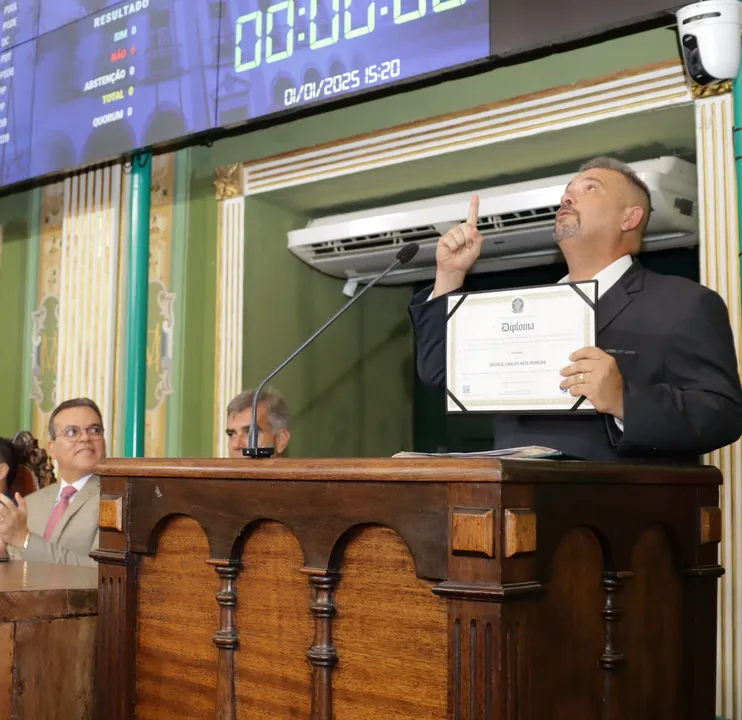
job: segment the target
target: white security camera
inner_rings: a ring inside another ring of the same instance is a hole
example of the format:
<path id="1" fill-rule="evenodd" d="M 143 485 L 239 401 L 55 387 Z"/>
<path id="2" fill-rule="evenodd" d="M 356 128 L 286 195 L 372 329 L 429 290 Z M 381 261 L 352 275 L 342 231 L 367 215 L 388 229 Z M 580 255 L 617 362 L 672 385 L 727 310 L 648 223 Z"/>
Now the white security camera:
<path id="1" fill-rule="evenodd" d="M 742 4 L 739 0 L 704 0 L 683 7 L 676 12 L 678 32 L 686 70 L 693 81 L 699 85 L 708 86 L 736 78 L 740 67 Z"/>

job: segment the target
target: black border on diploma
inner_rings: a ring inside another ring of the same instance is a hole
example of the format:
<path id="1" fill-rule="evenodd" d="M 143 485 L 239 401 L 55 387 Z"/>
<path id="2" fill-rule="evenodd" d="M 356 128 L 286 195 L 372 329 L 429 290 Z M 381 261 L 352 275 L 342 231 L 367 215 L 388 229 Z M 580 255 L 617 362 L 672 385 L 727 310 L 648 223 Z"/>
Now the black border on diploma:
<path id="1" fill-rule="evenodd" d="M 593 279 L 579 282 L 564 282 L 542 285 L 536 285 L 458 293 L 451 293 L 445 298 L 459 297 L 454 306 L 446 315 L 446 338 L 448 334 L 447 326 L 449 321 L 469 295 L 498 294 L 516 295 L 520 291 L 570 286 L 580 296 L 593 312 L 594 316 L 592 345 L 597 347 L 598 309 L 598 281 Z M 446 412 L 457 415 L 463 412 L 475 414 L 545 415 L 598 414 L 594 407 L 581 408 L 587 396 L 578 397 L 570 408 L 518 410 L 520 409 L 496 410 L 489 409 L 483 410 L 469 409 L 452 393 L 448 386 L 448 352 L 446 348 L 446 397 L 459 407 L 459 411 L 451 410 L 446 402 Z M 588 285 L 593 285 L 595 289 L 594 294 L 595 302 L 581 288 Z"/>

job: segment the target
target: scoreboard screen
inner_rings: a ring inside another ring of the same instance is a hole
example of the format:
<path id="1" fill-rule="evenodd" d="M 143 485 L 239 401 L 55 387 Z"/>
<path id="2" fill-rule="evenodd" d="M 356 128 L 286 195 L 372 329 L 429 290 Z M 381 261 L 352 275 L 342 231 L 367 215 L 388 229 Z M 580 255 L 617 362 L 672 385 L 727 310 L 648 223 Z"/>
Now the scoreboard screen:
<path id="1" fill-rule="evenodd" d="M 213 128 L 216 117 L 217 54 L 214 40 L 218 35 L 219 16 L 210 17 L 208 4 L 191 0 L 138 0 L 107 7 L 98 12 L 64 25 L 38 38 L 35 73 L 31 165 L 31 176 L 44 175 L 63 168 L 93 163 L 131 151 Z"/>
<path id="2" fill-rule="evenodd" d="M 490 0 L 0 0 L 0 187 L 115 158 L 131 152 L 217 128 L 244 123 L 361 92 L 475 63 L 490 56 Z"/>

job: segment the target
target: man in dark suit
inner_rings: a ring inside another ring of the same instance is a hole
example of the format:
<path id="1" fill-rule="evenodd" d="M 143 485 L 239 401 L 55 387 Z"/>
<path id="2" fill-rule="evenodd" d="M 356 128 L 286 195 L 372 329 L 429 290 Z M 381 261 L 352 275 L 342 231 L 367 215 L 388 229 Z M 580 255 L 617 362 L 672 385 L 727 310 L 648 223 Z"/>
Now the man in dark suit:
<path id="1" fill-rule="evenodd" d="M 576 348 L 562 372 L 562 384 L 574 397 L 586 396 L 599 413 L 593 416 L 495 414 L 495 446 L 501 448 L 531 445 L 547 446 L 581 458 L 597 460 L 697 462 L 699 456 L 737 441 L 742 434 L 742 395 L 734 341 L 726 305 L 717 293 L 688 279 L 657 274 L 643 268 L 633 257 L 640 251 L 650 212 L 650 191 L 629 166 L 610 158 L 598 158 L 584 165 L 565 190 L 553 233 L 567 262 L 569 274 L 564 280 L 576 282 L 592 279 L 598 280 L 597 347 Z M 424 383 L 445 386 L 446 294 L 463 290 L 465 276 L 479 255 L 483 239 L 477 229 L 478 198 L 473 196 L 468 220 L 442 236 L 438 244 L 436 284 L 413 297 L 410 309 L 418 351 L 418 372 Z"/>

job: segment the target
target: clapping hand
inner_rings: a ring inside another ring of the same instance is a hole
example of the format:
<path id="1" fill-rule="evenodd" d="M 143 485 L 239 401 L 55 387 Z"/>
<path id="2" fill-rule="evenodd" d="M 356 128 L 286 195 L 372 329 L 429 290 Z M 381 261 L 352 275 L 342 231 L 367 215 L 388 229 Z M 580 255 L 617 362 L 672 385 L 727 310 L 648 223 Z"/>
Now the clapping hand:
<path id="1" fill-rule="evenodd" d="M 28 534 L 27 521 L 27 510 L 25 502 L 22 496 L 18 492 L 15 495 L 17 506 L 5 494 L 0 494 L 0 542 L 6 545 L 11 545 L 17 548 L 22 548 L 26 540 Z"/>

